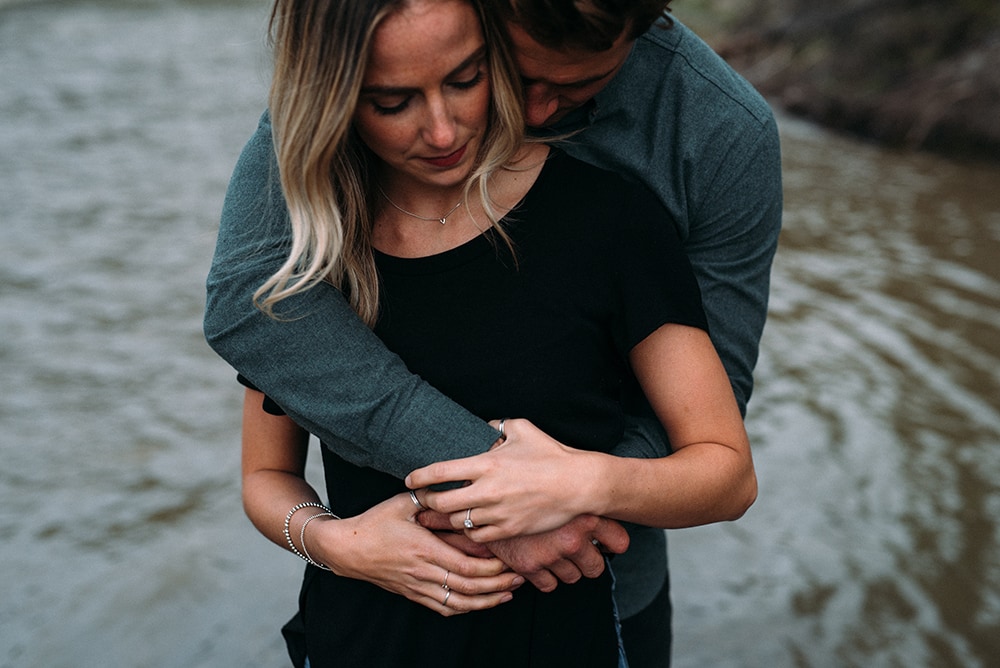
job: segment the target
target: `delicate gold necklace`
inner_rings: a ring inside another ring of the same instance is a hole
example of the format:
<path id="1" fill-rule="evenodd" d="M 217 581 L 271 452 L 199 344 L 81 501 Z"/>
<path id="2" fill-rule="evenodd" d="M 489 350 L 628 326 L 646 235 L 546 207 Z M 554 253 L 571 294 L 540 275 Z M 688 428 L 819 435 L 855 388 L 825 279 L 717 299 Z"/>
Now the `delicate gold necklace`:
<path id="1" fill-rule="evenodd" d="M 442 225 L 445 225 L 448 217 L 452 215 L 461 205 L 463 201 L 460 201 L 446 213 L 442 216 L 438 217 L 424 217 L 411 212 L 404 209 L 391 200 L 381 187 L 382 186 L 377 186 L 379 191 L 386 201 L 396 209 L 401 212 L 416 219 L 427 221 L 434 221 L 438 222 Z"/>

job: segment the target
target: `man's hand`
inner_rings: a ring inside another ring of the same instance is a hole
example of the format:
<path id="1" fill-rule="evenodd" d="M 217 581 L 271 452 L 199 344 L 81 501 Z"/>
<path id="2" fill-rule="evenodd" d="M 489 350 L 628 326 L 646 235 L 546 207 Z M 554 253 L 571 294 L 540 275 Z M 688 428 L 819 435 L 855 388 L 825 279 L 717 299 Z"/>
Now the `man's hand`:
<path id="1" fill-rule="evenodd" d="M 617 521 L 585 514 L 576 518 L 562 527 L 545 533 L 511 538 L 484 544 L 489 551 L 543 592 L 553 591 L 560 581 L 571 585 L 582 577 L 595 578 L 606 568 L 602 552 L 623 553 L 629 545 L 628 533 Z M 446 532 L 452 530 L 448 516 L 430 511 L 418 514 L 418 521 L 425 527 Z M 464 551 L 471 556 L 484 556 L 483 547 L 460 534 L 453 534 L 446 539 L 452 546 Z"/>

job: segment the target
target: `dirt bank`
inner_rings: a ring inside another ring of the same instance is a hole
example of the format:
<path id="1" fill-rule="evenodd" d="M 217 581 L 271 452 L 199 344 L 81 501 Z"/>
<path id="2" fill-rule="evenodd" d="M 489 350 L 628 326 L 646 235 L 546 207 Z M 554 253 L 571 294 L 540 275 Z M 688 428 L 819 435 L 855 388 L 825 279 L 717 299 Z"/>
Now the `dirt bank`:
<path id="1" fill-rule="evenodd" d="M 860 0 L 842 2 L 833 7 L 807 0 L 674 0 L 675 14 L 706 33 L 709 42 L 735 67 L 776 104 L 795 114 L 884 143 L 1000 160 L 1000 4 L 994 0 Z"/>

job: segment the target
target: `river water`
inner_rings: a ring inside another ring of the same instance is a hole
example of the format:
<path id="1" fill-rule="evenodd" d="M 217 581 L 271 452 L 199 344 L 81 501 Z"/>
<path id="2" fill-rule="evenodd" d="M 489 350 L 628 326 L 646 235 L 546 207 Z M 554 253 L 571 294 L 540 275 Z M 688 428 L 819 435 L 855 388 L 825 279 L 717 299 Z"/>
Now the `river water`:
<path id="1" fill-rule="evenodd" d="M 266 96 L 265 2 L 106 1 L 0 4 L 0 361 L 4 399 L 0 408 L 0 667 L 157 666 L 287 666 L 277 628 L 294 607 L 300 563 L 257 535 L 240 509 L 238 474 L 238 390 L 231 371 L 207 348 L 200 334 L 203 288 L 224 188 L 239 149 L 253 128 Z M 760 500 L 740 522 L 671 533 L 677 666 L 990 666 L 1000 651 L 1000 168 L 879 149 L 782 117 L 786 194 L 785 228 L 774 271 L 773 298 L 748 419 L 761 485 Z"/>

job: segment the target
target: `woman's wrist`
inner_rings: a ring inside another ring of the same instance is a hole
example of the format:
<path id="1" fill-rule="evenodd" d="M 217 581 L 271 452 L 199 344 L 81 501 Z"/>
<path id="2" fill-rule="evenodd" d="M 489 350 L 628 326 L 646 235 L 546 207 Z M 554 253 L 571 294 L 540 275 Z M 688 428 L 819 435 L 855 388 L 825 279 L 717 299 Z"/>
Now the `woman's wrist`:
<path id="1" fill-rule="evenodd" d="M 283 531 L 286 543 L 291 551 L 309 564 L 325 570 L 331 570 L 326 564 L 313 558 L 306 546 L 306 530 L 313 521 L 331 521 L 341 519 L 321 503 L 310 501 L 295 504 L 285 516 Z M 295 536 L 298 540 L 298 544 L 296 544 Z"/>
<path id="2" fill-rule="evenodd" d="M 579 514 L 587 514 L 605 517 L 610 517 L 614 515 L 619 495 L 618 487 L 622 484 L 629 484 L 627 477 L 622 477 L 621 467 L 624 459 L 604 453 L 587 451 L 587 467 L 580 485 L 581 491 L 580 498 L 586 502 L 586 510 Z"/>
<path id="3" fill-rule="evenodd" d="M 314 559 L 307 546 L 306 531 L 310 523 L 317 519 L 320 522 L 327 522 L 341 519 L 331 512 L 322 512 L 310 516 L 303 522 L 300 532 L 300 545 L 307 561 L 312 564 L 325 570 L 332 570 L 325 559 L 321 562 L 318 562 Z"/>
<path id="4" fill-rule="evenodd" d="M 583 515 L 603 515 L 609 501 L 608 471 L 611 457 L 602 453 L 591 451 L 566 448 L 571 453 L 568 465 L 563 467 L 566 495 L 560 510 L 576 517 Z"/>

